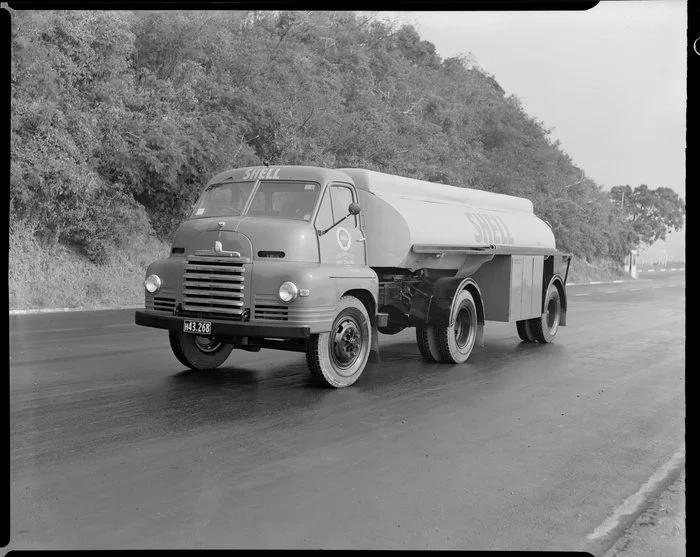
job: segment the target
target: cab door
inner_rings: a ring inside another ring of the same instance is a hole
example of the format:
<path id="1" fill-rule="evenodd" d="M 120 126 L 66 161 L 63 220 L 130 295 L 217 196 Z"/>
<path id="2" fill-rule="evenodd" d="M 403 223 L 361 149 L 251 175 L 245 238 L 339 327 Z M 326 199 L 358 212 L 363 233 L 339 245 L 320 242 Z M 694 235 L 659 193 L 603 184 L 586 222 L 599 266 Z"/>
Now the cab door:
<path id="1" fill-rule="evenodd" d="M 319 238 L 321 263 L 348 266 L 366 266 L 366 257 L 365 239 L 361 226 L 359 215 L 351 215 Z M 348 207 L 353 202 L 357 203 L 357 195 L 354 188 L 346 184 L 331 184 L 326 190 L 320 206 L 316 221 L 316 229 L 325 230 L 348 214 Z"/>

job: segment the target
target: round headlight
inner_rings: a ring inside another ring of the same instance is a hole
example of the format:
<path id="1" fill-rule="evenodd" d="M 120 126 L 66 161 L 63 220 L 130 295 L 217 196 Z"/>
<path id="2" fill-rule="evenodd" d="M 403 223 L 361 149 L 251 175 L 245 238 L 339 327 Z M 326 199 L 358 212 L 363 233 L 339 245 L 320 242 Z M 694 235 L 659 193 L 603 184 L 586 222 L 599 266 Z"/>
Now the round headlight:
<path id="1" fill-rule="evenodd" d="M 287 281 L 282 284 L 279 289 L 278 295 L 281 300 L 285 302 L 290 302 L 296 299 L 298 295 L 298 289 L 296 285 L 292 282 Z"/>
<path id="2" fill-rule="evenodd" d="M 148 276 L 144 282 L 145 289 L 150 293 L 154 294 L 160 290 L 162 283 L 161 279 L 157 275 L 153 274 Z"/>

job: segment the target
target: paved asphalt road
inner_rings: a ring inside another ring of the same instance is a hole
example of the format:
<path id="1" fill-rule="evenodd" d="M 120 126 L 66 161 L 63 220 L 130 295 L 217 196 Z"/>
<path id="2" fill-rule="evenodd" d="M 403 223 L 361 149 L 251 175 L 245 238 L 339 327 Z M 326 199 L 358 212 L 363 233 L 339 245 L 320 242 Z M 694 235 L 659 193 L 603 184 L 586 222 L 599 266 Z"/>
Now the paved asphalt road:
<path id="1" fill-rule="evenodd" d="M 231 548 L 276 548 L 586 550 L 602 555 L 625 525 L 616 526 L 615 510 L 670 461 L 684 444 L 685 274 L 677 271 L 630 283 L 569 287 L 569 322 L 552 345 L 521 344 L 513 324 L 486 323 L 484 348 L 477 348 L 467 363 L 456 367 L 422 362 L 411 330 L 381 338 L 382 364 L 370 364 L 357 384 L 341 390 L 318 389 L 309 382 L 303 354 L 268 351 L 253 353 L 235 351 L 222 369 L 205 374 L 186 371 L 171 354 L 164 332 L 133 325 L 133 310 L 10 316 L 11 544 L 7 549 Z"/>

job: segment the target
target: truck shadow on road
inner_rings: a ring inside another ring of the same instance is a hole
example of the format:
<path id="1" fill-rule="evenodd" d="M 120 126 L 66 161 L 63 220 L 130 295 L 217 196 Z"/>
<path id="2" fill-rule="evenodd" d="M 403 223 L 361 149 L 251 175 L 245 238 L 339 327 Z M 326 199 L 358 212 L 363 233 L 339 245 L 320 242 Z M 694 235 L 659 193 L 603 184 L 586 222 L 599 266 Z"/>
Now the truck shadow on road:
<path id="1" fill-rule="evenodd" d="M 491 373 L 511 363 L 526 364 L 558 356 L 566 348 L 555 343 L 544 345 L 536 343 L 515 342 L 511 339 L 497 339 L 489 342 L 483 347 L 476 347 L 468 361 L 463 364 L 446 364 L 424 360 L 417 349 L 415 342 L 407 341 L 392 344 L 388 347 L 380 349 L 380 362 L 368 362 L 364 373 L 351 389 L 369 389 L 389 383 L 413 382 L 417 379 L 454 371 L 464 373 Z M 325 392 L 334 390 L 314 381 L 307 368 L 304 356 L 296 354 L 289 357 L 289 362 L 277 361 L 273 363 L 252 361 L 239 364 L 230 361 L 235 359 L 235 351 L 230 360 L 218 369 L 207 371 L 197 371 L 183 369 L 169 378 L 173 385 L 186 385 L 199 391 L 210 391 L 234 389 L 241 392 L 256 391 L 262 388 L 294 390 L 304 389 Z"/>
<path id="2" fill-rule="evenodd" d="M 194 397 L 223 395 L 227 397 L 245 398 L 253 395 L 259 397 L 264 393 L 267 398 L 287 398 L 291 391 L 314 393 L 309 396 L 324 396 L 330 393 L 352 390 L 365 393 L 381 392 L 391 386 L 392 390 L 405 388 L 418 389 L 452 381 L 454 377 L 482 376 L 502 372 L 507 372 L 514 366 L 542 366 L 551 358 L 558 359 L 565 348 L 555 343 L 544 345 L 535 343 L 515 342 L 511 339 L 496 339 L 485 346 L 476 348 L 467 362 L 460 364 L 446 364 L 424 360 L 413 341 L 395 342 L 380 351 L 380 359 L 378 363 L 369 362 L 363 374 L 355 384 L 345 389 L 332 389 L 318 383 L 311 377 L 304 356 L 299 354 L 289 355 L 289 361 L 277 360 L 235 362 L 235 351 L 229 361 L 217 369 L 203 372 L 184 369 L 170 376 L 168 381 L 171 392 L 186 397 Z"/>
<path id="3" fill-rule="evenodd" d="M 242 426 L 261 420 L 270 423 L 288 424 L 288 420 L 326 420 L 341 413 L 352 414 L 375 408 L 383 401 L 413 400 L 428 391 L 435 397 L 462 389 L 467 397 L 474 386 L 484 381 L 508 384 L 511 375 L 529 373 L 528 367 L 543 368 L 552 358 L 557 361 L 565 350 L 564 346 L 521 343 L 512 339 L 496 339 L 485 346 L 476 349 L 465 364 L 451 365 L 424 361 L 414 342 L 394 342 L 380 351 L 380 363 L 368 363 L 364 373 L 354 385 L 343 389 L 333 389 L 317 384 L 311 377 L 302 354 L 290 354 L 287 359 L 267 358 L 237 363 L 234 356 L 222 367 L 205 373 L 183 369 L 168 376 L 157 392 L 143 393 L 152 407 L 150 414 L 172 431 L 194 430 L 200 427 L 213 425 Z"/>

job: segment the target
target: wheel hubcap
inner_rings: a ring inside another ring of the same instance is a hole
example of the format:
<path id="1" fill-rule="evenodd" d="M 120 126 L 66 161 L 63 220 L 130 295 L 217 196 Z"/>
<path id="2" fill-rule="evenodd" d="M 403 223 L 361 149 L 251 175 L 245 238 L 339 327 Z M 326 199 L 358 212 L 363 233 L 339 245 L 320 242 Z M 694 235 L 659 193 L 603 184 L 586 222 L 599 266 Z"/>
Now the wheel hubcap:
<path id="1" fill-rule="evenodd" d="M 336 326 L 333 338 L 333 352 L 334 359 L 337 365 L 342 368 L 348 368 L 356 361 L 359 356 L 362 344 L 362 333 L 360 328 L 355 320 L 351 318 L 345 318 Z"/>
<path id="2" fill-rule="evenodd" d="M 474 331 L 472 324 L 472 315 L 468 308 L 462 307 L 456 316 L 454 328 L 455 339 L 458 347 L 463 348 L 469 345 Z"/>
<path id="3" fill-rule="evenodd" d="M 547 307 L 547 325 L 550 333 L 554 333 L 558 327 L 559 319 L 559 301 L 555 298 L 549 300 Z"/>

